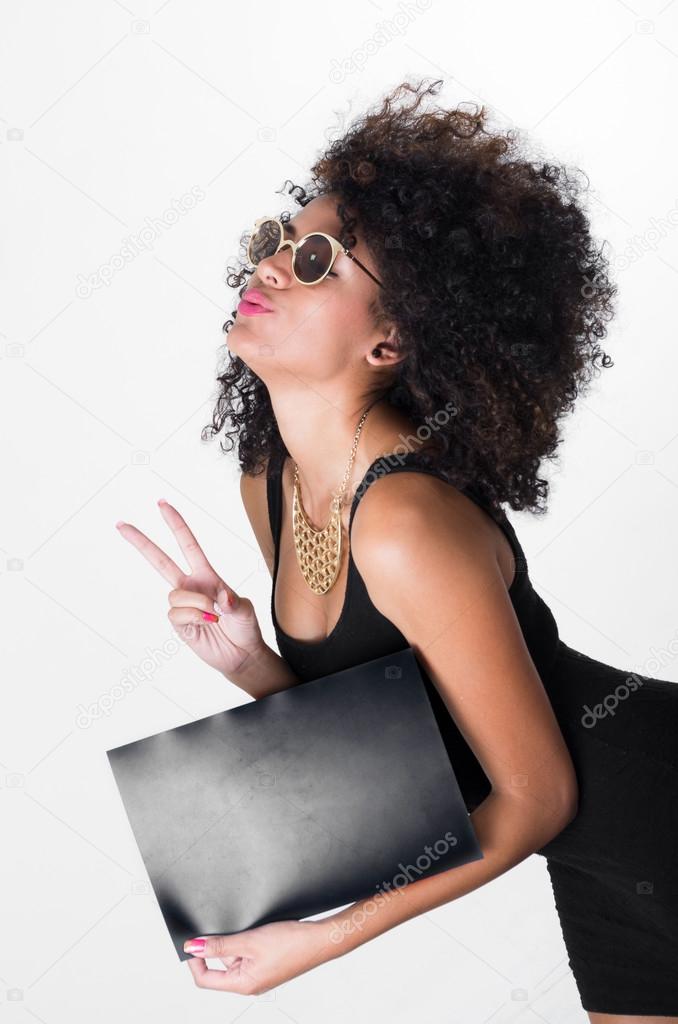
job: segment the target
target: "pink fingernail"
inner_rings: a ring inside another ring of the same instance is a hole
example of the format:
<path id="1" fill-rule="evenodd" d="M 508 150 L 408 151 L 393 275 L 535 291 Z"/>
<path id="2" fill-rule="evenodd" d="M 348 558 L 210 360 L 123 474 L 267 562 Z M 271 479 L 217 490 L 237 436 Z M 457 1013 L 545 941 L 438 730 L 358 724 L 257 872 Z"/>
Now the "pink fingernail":
<path id="1" fill-rule="evenodd" d="M 204 611 L 202 614 L 203 619 L 210 622 L 218 622 L 218 616 L 212 613 Z"/>
<path id="2" fill-rule="evenodd" d="M 194 939 L 190 940 L 186 943 L 184 948 L 186 952 L 203 952 L 205 948 L 206 944 L 206 939 Z"/>
<path id="3" fill-rule="evenodd" d="M 125 525 L 124 521 L 120 520 L 115 523 L 116 528 L 120 528 L 121 526 Z"/>

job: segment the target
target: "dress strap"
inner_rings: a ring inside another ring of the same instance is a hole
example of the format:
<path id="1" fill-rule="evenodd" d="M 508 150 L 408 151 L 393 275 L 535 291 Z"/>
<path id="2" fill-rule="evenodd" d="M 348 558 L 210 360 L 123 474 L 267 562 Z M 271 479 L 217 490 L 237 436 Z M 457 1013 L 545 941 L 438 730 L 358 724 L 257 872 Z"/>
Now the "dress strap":
<path id="1" fill-rule="evenodd" d="M 281 481 L 281 474 L 284 457 L 283 453 L 273 453 L 269 458 L 267 466 L 267 499 L 270 529 L 276 551 L 280 540 L 282 492 Z"/>
<path id="2" fill-rule="evenodd" d="M 379 456 L 371 463 L 355 491 L 349 518 L 349 536 L 354 515 L 358 504 L 369 486 L 378 479 L 390 473 L 405 470 L 426 472 L 444 479 L 444 475 L 436 466 L 429 462 L 426 455 L 415 449 L 402 454 L 390 453 Z"/>

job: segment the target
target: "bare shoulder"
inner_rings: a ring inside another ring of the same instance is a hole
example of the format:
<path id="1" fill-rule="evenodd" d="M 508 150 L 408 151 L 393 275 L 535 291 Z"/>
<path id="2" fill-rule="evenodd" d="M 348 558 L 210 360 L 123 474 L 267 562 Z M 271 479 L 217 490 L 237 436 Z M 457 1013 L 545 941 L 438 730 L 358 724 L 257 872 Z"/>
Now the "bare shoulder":
<path id="1" fill-rule="evenodd" d="M 508 580 L 512 579 L 515 566 L 509 543 L 499 526 L 483 509 L 452 485 L 431 474 L 420 472 L 391 473 L 371 484 L 362 497 L 355 512 L 351 533 L 351 545 L 354 559 L 360 571 L 365 570 L 368 576 L 380 574 L 386 562 L 400 566 L 404 572 L 444 551 L 448 552 L 459 566 L 474 564 L 502 570 Z"/>
<path id="2" fill-rule="evenodd" d="M 240 495 L 249 521 L 271 576 L 273 575 L 274 561 L 274 543 L 269 519 L 267 491 L 268 458 L 262 470 L 255 475 L 243 473 L 240 476 Z"/>

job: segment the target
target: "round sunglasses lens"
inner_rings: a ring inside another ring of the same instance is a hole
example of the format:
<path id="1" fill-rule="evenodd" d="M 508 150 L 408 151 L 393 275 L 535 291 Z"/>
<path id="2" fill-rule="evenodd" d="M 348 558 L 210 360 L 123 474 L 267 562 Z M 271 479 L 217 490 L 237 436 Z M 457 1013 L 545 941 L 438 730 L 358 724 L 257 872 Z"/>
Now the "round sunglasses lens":
<path id="1" fill-rule="evenodd" d="M 254 233 L 251 238 L 249 244 L 249 253 L 251 262 L 255 265 L 262 259 L 272 255 L 276 252 L 280 239 L 280 228 L 276 221 L 272 220 L 267 220 L 262 223 Z"/>
<path id="2" fill-rule="evenodd" d="M 299 279 L 305 283 L 311 283 L 322 278 L 330 266 L 332 257 L 332 248 L 327 238 L 318 234 L 312 234 L 306 238 L 296 250 L 294 268 Z"/>

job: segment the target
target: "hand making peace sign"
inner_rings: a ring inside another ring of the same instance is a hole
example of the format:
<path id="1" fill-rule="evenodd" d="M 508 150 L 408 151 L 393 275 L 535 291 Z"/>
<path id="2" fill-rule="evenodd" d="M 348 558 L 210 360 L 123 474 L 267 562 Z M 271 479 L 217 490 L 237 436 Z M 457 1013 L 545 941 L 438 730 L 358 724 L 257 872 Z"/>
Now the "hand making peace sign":
<path id="1" fill-rule="evenodd" d="M 201 659 L 228 677 L 242 670 L 250 656 L 256 656 L 265 646 L 252 602 L 247 598 L 237 595 L 221 578 L 210 564 L 190 529 L 178 511 L 162 498 L 158 502 L 162 516 L 174 534 L 192 571 L 186 575 L 174 561 L 143 533 L 131 524 L 122 522 L 115 524 L 122 536 L 134 546 L 173 588 L 167 597 L 171 606 L 168 616 L 177 633 Z"/>

